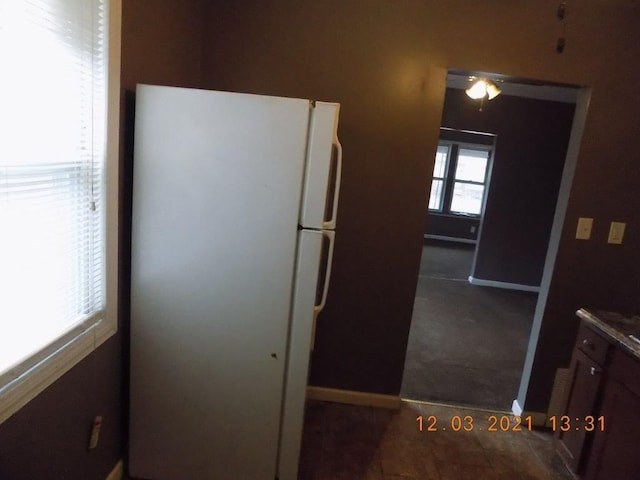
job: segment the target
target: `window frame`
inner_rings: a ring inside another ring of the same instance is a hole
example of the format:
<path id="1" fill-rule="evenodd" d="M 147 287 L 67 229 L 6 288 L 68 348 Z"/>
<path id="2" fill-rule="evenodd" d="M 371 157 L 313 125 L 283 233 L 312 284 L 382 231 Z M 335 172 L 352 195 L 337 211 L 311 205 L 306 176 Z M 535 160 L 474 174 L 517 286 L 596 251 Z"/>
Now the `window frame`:
<path id="1" fill-rule="evenodd" d="M 437 147 L 448 146 L 447 166 L 446 164 L 443 192 L 441 199 L 441 204 L 439 209 L 428 208 L 428 214 L 439 214 L 458 217 L 466 217 L 479 218 L 483 215 L 484 205 L 488 188 L 492 162 L 494 146 L 492 145 L 451 140 L 440 140 Z M 487 163 L 484 174 L 484 182 L 479 182 L 468 180 L 460 180 L 456 179 L 456 173 L 459 154 L 462 149 L 487 152 Z M 456 183 L 465 184 L 480 185 L 484 187 L 482 200 L 481 211 L 477 214 L 464 212 L 460 212 L 452 210 L 453 195 Z M 441 177 L 432 176 L 432 181 Z"/>
<path id="2" fill-rule="evenodd" d="M 441 177 L 434 174 L 432 175 L 431 190 L 432 192 L 434 184 L 434 181 L 442 181 L 442 191 L 439 200 L 439 204 L 437 208 L 429 208 L 429 211 L 437 212 L 442 213 L 444 206 L 445 195 L 447 188 L 447 182 L 448 172 L 451 161 L 452 145 L 448 142 L 439 142 L 437 147 L 436 154 L 437 157 L 438 151 L 441 147 L 446 147 L 447 151 L 445 161 L 444 171 L 444 175 Z M 435 162 L 434 164 L 434 173 L 435 171 Z M 431 191 L 430 193 L 430 200 L 431 198 Z"/>
<path id="3" fill-rule="evenodd" d="M 118 195 L 119 181 L 120 80 L 121 44 L 121 18 L 122 4 L 121 0 L 106 0 L 107 34 L 106 122 L 105 183 L 105 214 L 103 220 L 105 235 L 105 310 L 103 318 L 97 322 L 83 322 L 59 337 L 65 342 L 63 346 L 49 354 L 43 354 L 43 350 L 33 355 L 45 357 L 28 370 L 6 384 L 0 386 L 0 425 L 116 333 L 118 328 L 118 275 L 119 199 Z"/>

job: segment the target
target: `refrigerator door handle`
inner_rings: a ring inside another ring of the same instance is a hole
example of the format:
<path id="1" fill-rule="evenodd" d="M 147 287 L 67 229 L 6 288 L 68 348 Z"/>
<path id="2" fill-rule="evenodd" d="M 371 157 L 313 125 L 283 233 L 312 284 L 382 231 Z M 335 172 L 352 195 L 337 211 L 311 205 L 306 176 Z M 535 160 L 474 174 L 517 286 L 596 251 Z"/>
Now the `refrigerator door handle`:
<path id="1" fill-rule="evenodd" d="M 333 230 L 336 228 L 336 224 L 339 192 L 341 180 L 342 162 L 342 147 L 337 137 L 337 133 L 334 132 L 333 147 L 334 147 L 336 163 L 335 179 L 335 183 L 333 187 L 333 196 L 331 218 L 323 222 L 323 229 Z"/>
<path id="2" fill-rule="evenodd" d="M 320 312 L 324 309 L 326 302 L 330 280 L 335 239 L 335 232 L 331 231 L 322 231 L 323 236 L 329 241 L 328 250 L 326 258 L 326 266 L 321 299 L 319 304 L 314 306 L 314 322 Z"/>

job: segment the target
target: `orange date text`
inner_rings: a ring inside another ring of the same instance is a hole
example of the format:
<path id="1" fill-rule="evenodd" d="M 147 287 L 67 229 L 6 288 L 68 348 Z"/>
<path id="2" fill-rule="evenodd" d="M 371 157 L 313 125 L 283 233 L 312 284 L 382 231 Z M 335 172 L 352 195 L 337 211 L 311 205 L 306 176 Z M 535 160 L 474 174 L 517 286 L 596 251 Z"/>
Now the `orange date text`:
<path id="1" fill-rule="evenodd" d="M 484 431 L 493 432 L 517 432 L 525 430 L 532 431 L 532 416 L 527 416 L 523 417 L 507 415 L 488 415 L 477 421 L 472 415 L 456 415 L 446 418 L 439 417 L 434 415 L 424 416 L 420 415 L 416 419 L 419 432 L 453 431 L 458 432 Z"/>

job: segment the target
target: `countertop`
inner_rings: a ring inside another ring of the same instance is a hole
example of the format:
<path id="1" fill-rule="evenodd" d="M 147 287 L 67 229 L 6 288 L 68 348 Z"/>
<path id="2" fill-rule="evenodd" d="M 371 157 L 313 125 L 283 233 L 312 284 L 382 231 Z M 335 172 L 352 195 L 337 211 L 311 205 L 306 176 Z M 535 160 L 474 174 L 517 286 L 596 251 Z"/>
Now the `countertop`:
<path id="1" fill-rule="evenodd" d="M 640 343 L 630 337 L 632 334 L 640 340 L 640 315 L 636 314 L 625 314 L 600 310 L 584 309 L 579 309 L 576 313 L 579 317 L 603 333 L 613 341 L 618 344 L 628 352 L 640 360 Z"/>

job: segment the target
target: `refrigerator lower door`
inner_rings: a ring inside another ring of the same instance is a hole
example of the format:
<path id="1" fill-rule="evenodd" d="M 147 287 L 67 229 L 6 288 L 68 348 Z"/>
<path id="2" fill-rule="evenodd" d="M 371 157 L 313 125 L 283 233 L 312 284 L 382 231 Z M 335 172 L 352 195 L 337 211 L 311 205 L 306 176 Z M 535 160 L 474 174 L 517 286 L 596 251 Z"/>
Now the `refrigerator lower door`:
<path id="1" fill-rule="evenodd" d="M 129 472 L 132 477 L 159 480 L 273 480 L 276 474 L 283 398 L 283 391 L 299 233 L 297 229 L 305 159 L 309 106 L 308 101 L 165 87 L 137 87 L 132 240 L 131 309 L 131 358 Z"/>
<path id="2" fill-rule="evenodd" d="M 283 409 L 281 437 L 278 466 L 278 480 L 297 480 L 297 476 L 304 417 L 304 410 L 314 318 L 314 312 L 324 234 L 322 231 L 300 230 L 299 237 L 297 261 L 287 363 Z"/>

